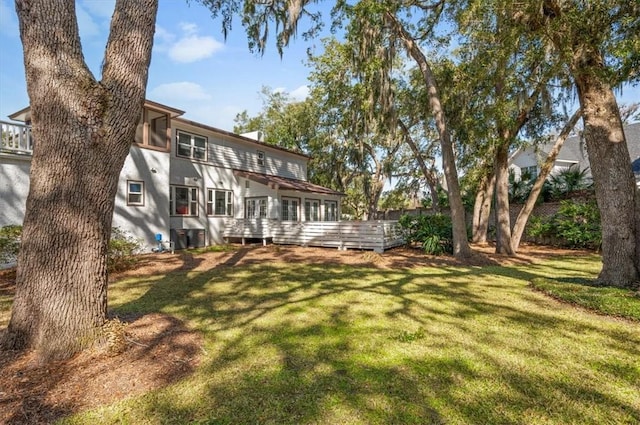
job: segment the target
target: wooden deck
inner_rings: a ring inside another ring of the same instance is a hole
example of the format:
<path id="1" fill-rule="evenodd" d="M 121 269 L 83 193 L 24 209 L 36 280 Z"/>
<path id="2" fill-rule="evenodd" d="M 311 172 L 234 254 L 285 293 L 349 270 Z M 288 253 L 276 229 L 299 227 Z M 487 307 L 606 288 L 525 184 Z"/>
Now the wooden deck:
<path id="1" fill-rule="evenodd" d="M 382 252 L 387 249 L 405 244 L 397 221 L 352 221 L 330 222 L 283 222 L 265 219 L 258 220 L 228 219 L 225 228 L 223 235 L 225 239 L 240 238 L 243 242 L 247 239 L 261 239 L 265 245 L 269 239 L 276 244 L 285 244 L 305 246 L 331 247 L 341 249 L 355 249 L 372 250 L 376 252 Z"/>

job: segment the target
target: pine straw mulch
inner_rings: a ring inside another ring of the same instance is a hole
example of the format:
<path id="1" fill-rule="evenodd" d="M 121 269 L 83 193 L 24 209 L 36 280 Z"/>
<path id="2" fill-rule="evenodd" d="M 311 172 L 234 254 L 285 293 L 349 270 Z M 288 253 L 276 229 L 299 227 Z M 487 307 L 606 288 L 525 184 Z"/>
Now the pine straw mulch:
<path id="1" fill-rule="evenodd" d="M 116 328 L 110 350 L 88 350 L 67 361 L 51 363 L 43 366 L 37 364 L 33 352 L 0 351 L 0 424 L 48 424 L 62 417 L 165 386 L 190 374 L 197 367 L 202 349 L 202 340 L 199 334 L 188 329 L 179 320 L 166 315 L 156 313 L 129 318 L 127 323 L 110 322 Z M 272 262 L 325 264 L 344 264 L 392 269 L 398 269 L 425 266 L 470 266 L 528 264 L 553 256 L 568 254 L 575 255 L 579 252 L 524 245 L 516 257 L 507 257 L 493 254 L 493 248 L 476 246 L 472 257 L 463 263 L 449 256 L 426 256 L 416 249 L 396 248 L 380 254 L 369 251 L 342 251 L 330 249 L 271 245 L 235 247 L 226 252 L 159 254 L 142 255 L 135 268 L 112 276 L 112 280 L 135 276 L 144 276 L 180 270 L 204 271 L 212 268 Z M 14 271 L 0 271 L 0 295 L 14 294 Z"/>

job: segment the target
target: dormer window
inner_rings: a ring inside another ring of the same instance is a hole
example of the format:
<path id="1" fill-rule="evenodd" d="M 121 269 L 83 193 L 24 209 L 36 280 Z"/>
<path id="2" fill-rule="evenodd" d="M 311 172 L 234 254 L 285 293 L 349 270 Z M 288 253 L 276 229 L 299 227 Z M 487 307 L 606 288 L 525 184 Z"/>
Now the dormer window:
<path id="1" fill-rule="evenodd" d="M 136 130 L 135 143 L 142 146 L 157 149 L 168 150 L 170 137 L 170 116 L 166 113 L 145 108 L 142 114 Z"/>
<path id="2" fill-rule="evenodd" d="M 265 152 L 263 151 L 257 151 L 257 162 L 258 166 L 263 167 L 265 166 Z"/>

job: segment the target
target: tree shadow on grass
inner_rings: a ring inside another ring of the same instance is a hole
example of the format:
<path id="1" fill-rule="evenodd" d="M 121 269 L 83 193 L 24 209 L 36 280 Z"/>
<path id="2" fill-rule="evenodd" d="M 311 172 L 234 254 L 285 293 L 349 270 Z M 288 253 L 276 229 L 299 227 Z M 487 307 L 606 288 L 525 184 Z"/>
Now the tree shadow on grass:
<path id="1" fill-rule="evenodd" d="M 191 374 L 197 366 L 202 344 L 201 335 L 185 328 L 183 324 L 175 318 L 160 314 L 153 314 L 134 321 L 122 335 L 122 346 L 119 353 L 100 351 L 86 351 L 69 360 L 40 366 L 33 364 L 34 352 L 5 352 L 0 355 L 0 378 L 4 384 L 0 388 L 0 424 L 47 424 L 77 411 L 115 402 L 124 396 L 132 396 L 171 384 Z"/>
<path id="2" fill-rule="evenodd" d="M 41 365 L 37 363 L 35 353 L 31 351 L 0 350 L 0 424 L 47 424 L 78 411 L 119 400 L 125 395 L 141 394 L 152 389 L 166 386 L 191 374 L 197 367 L 203 341 L 200 334 L 186 328 L 181 321 L 168 315 L 154 314 L 144 317 L 136 313 L 127 318 L 130 324 L 122 333 L 112 333 L 107 336 L 109 347 L 98 347 L 83 352 L 68 360 Z M 15 285 L 13 281 L 7 281 L 0 289 L 0 295 L 13 296 Z M 174 258 L 174 271 L 185 267 L 184 256 Z M 120 347 L 117 353 L 112 351 L 114 340 L 119 340 Z M 0 339 L 6 329 L 0 329 Z"/>
<path id="3" fill-rule="evenodd" d="M 567 418 L 585 424 L 600 420 L 590 417 L 590 404 L 600 411 L 611 410 L 614 418 L 633 419 L 640 416 L 632 401 L 624 402 L 591 385 L 587 380 L 569 382 L 560 367 L 560 376 L 552 379 L 546 372 L 510 370 L 510 362 L 493 354 L 496 345 L 526 362 L 546 361 L 553 370 L 555 358 L 543 349 L 523 343 L 523 338 L 506 338 L 495 323 L 504 322 L 507 331 L 527 333 L 530 340 L 546 338 L 550 329 L 555 329 L 561 344 L 578 343 L 586 335 L 606 341 L 611 350 L 630 352 L 633 329 L 613 332 L 587 320 L 559 315 L 534 294 L 526 296 L 523 306 L 512 301 L 528 291 L 522 284 L 495 284 L 498 275 L 524 283 L 542 275 L 533 267 L 527 270 L 496 267 L 445 267 L 435 270 L 386 270 L 360 266 L 257 264 L 233 267 L 219 267 L 203 272 L 176 272 L 153 284 L 144 295 L 116 308 L 114 313 L 162 311 L 182 318 L 205 335 L 209 356 L 191 380 L 198 383 L 198 392 L 182 399 L 171 389 L 144 398 L 141 409 L 131 417 L 176 423 L 329 423 L 344 421 L 356 423 L 443 423 L 453 421 L 472 423 L 518 422 L 518 413 L 537 419 Z M 640 377 L 617 376 L 628 387 Z M 623 360 L 614 370 L 635 371 Z M 484 324 L 488 332 L 478 330 L 477 322 Z M 495 388 L 486 389 L 487 379 Z"/>

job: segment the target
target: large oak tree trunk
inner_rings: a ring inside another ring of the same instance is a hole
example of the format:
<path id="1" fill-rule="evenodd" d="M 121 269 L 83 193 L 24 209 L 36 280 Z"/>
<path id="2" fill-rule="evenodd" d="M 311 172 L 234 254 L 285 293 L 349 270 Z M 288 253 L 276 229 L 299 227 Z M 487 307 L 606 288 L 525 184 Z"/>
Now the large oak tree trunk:
<path id="1" fill-rule="evenodd" d="M 478 244 L 486 244 L 489 224 L 489 220 L 495 185 L 495 173 L 491 172 L 484 176 L 483 176 L 475 198 L 472 226 L 472 242 Z"/>
<path id="2" fill-rule="evenodd" d="M 494 168 L 496 176 L 495 184 L 496 200 L 496 209 L 495 213 L 496 219 L 496 253 L 510 255 L 514 254 L 511 244 L 511 235 L 508 184 L 508 143 L 503 143 L 497 148 Z M 508 141 L 508 138 L 503 139 Z"/>
<path id="3" fill-rule="evenodd" d="M 584 49 L 575 55 L 572 70 L 578 91 L 580 104 L 583 111 L 584 133 L 595 190 L 596 198 L 601 217 L 603 267 L 598 278 L 603 284 L 631 288 L 636 285 L 639 277 L 637 266 L 636 223 L 635 201 L 636 191 L 630 158 L 616 100 L 612 90 L 595 72 L 603 70 L 603 60 L 599 53 L 588 49 Z"/>
<path id="4" fill-rule="evenodd" d="M 16 8 L 19 19 L 35 143 L 16 282 L 16 294 L 5 343 L 14 348 L 35 348 L 41 361 L 66 358 L 94 342 L 106 317 L 107 299 L 107 251 L 118 178 L 132 141 L 143 104 L 155 24 L 157 0 L 117 0 L 104 60 L 102 81 L 96 81 L 84 63 L 73 1 L 16 0 Z"/>

